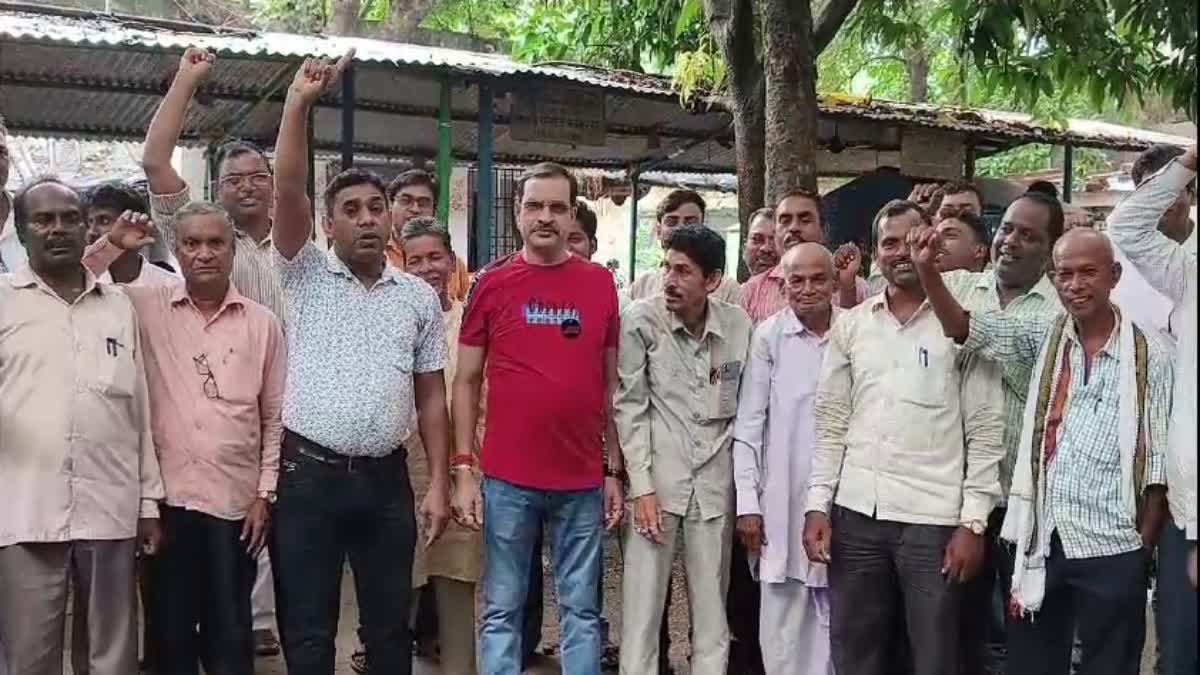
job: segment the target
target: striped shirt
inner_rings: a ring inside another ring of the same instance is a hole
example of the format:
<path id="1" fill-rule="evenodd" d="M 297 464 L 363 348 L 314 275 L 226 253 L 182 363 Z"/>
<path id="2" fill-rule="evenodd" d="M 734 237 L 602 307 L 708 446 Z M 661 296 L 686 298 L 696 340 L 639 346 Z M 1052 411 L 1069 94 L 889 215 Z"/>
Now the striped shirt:
<path id="1" fill-rule="evenodd" d="M 953 271 L 943 274 L 943 281 L 957 301 L 969 312 L 995 311 L 1016 319 L 1054 318 L 1062 309 L 1055 288 L 1047 276 L 1043 276 L 1031 290 L 1002 308 L 994 271 L 988 270 L 983 272 Z M 979 364 L 980 376 L 991 378 L 994 386 L 1003 388 L 1004 408 L 1004 425 L 1003 446 L 1006 453 L 1000 464 L 1000 482 L 1004 503 L 1006 505 L 1019 445 L 1030 375 L 1029 368 L 1016 363 L 1008 362 L 1000 364 L 986 360 Z"/>
<path id="2" fill-rule="evenodd" d="M 1143 545 L 1135 520 L 1128 511 L 1121 496 L 1123 473 L 1118 435 L 1120 359 L 1135 356 L 1120 353 L 1119 321 L 1105 346 L 1093 357 L 1090 370 L 1085 377 L 1085 351 L 1072 322 L 1066 333 L 1072 345 L 1070 352 L 1071 376 L 1054 458 L 1046 473 L 1046 528 L 1059 534 L 1066 557 L 1073 559 L 1113 556 L 1140 550 Z M 1056 315 L 1019 318 L 996 312 L 971 314 L 969 336 L 962 348 L 1003 364 L 1006 381 L 1015 372 L 1027 386 L 1044 341 L 1049 337 Z M 1167 432 L 1173 381 L 1170 357 L 1153 339 L 1149 339 L 1147 385 L 1148 419 L 1143 422 L 1148 435 L 1147 460 L 1150 474 L 1144 485 L 1164 485 Z"/>
<path id="3" fill-rule="evenodd" d="M 268 308 L 281 322 L 287 324 L 284 297 L 274 263 L 270 236 L 260 242 L 254 242 L 250 236 L 235 228 L 235 252 L 231 277 L 233 283 L 244 296 Z M 150 194 L 151 214 L 158 230 L 161 243 L 168 250 L 175 250 L 175 213 L 191 201 L 189 189 L 186 185 L 182 191 L 172 194 Z"/>

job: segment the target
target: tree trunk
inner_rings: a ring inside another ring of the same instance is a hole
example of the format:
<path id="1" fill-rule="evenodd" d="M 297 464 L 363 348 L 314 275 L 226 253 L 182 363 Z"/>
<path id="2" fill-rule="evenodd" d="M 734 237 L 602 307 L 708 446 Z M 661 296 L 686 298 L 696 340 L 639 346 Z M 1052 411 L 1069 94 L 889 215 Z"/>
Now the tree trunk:
<path id="1" fill-rule="evenodd" d="M 335 35 L 352 36 L 359 36 L 361 32 L 361 23 L 359 16 L 361 5 L 361 0 L 332 0 L 332 10 L 328 26 L 328 32 Z"/>
<path id="2" fill-rule="evenodd" d="M 417 33 L 421 23 L 434 7 L 434 0 L 391 0 L 388 19 L 383 33 L 388 39 L 397 40 L 402 40 Z"/>
<path id="3" fill-rule="evenodd" d="M 929 90 L 930 56 L 927 50 L 923 47 L 914 47 L 905 51 L 905 60 L 909 83 L 910 101 L 914 103 L 925 103 L 929 101 Z"/>
<path id="4" fill-rule="evenodd" d="M 732 100 L 738 187 L 740 245 L 744 247 L 747 238 L 750 215 L 764 204 L 765 190 L 765 92 L 757 29 L 752 0 L 705 0 L 705 7 L 710 29 L 724 56 L 729 69 Z M 739 255 L 738 279 L 745 280 L 749 275 L 749 271 Z"/>
<path id="5" fill-rule="evenodd" d="M 766 184 L 766 203 L 773 203 L 789 191 L 799 188 L 813 190 L 817 188 L 818 109 L 816 91 L 816 75 L 811 8 L 806 0 L 763 0 L 762 22 L 765 46 L 765 133 L 770 142 L 765 144 Z"/>

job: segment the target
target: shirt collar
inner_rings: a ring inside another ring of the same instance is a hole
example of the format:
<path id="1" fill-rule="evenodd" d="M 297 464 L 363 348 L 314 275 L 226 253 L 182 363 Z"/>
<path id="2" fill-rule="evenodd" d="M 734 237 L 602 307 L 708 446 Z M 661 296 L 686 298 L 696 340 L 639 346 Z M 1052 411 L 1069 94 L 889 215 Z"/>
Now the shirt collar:
<path id="1" fill-rule="evenodd" d="M 782 263 L 778 263 L 778 264 L 766 273 L 766 278 L 771 279 L 777 280 L 781 280 L 785 277 L 782 268 Z"/>
<path id="2" fill-rule="evenodd" d="M 710 335 L 723 340 L 725 337 L 725 333 L 719 317 L 712 302 L 708 301 L 707 307 L 705 325 L 699 340 L 705 341 Z M 665 299 L 663 302 L 664 311 L 667 312 L 669 324 L 672 332 L 677 333 L 681 332 L 691 337 L 691 334 L 681 320 L 672 312 L 665 309 Z"/>
<path id="3" fill-rule="evenodd" d="M 36 287 L 54 296 L 59 297 L 53 290 L 37 273 L 33 271 L 28 262 L 24 262 L 11 273 L 10 280 L 14 287 L 19 288 Z M 80 298 L 92 293 L 102 295 L 106 290 L 103 284 L 98 284 L 96 278 L 85 266 L 83 270 L 85 278 L 84 290 Z"/>
<path id="4" fill-rule="evenodd" d="M 327 269 L 334 274 L 347 278 L 358 284 L 358 279 L 348 267 L 345 262 L 340 259 L 331 246 L 326 252 L 326 257 Z M 390 265 L 385 257 L 382 275 L 374 285 L 385 283 L 397 283 L 401 274 L 401 272 Z"/>
<path id="5" fill-rule="evenodd" d="M 1035 285 L 1023 296 L 1034 295 L 1046 299 L 1052 299 L 1058 294 L 1048 275 L 1043 274 Z M 976 283 L 976 288 L 985 289 L 999 298 L 999 292 L 998 281 L 994 269 L 990 268 L 979 274 Z"/>
<path id="6" fill-rule="evenodd" d="M 226 294 L 217 313 L 218 315 L 224 311 L 228 306 L 245 306 L 245 298 L 236 288 L 234 284 L 230 281 Z M 185 303 L 194 305 L 188 292 L 186 284 L 181 282 L 174 285 L 170 298 L 170 305 L 175 306 Z"/>
<path id="7" fill-rule="evenodd" d="M 784 324 L 783 326 L 784 334 L 790 336 L 802 336 L 808 334 L 818 338 L 795 314 L 788 305 L 784 310 Z M 844 311 L 832 302 L 831 298 L 832 312 L 830 323 L 830 329 Z M 828 329 L 824 336 L 819 336 L 823 338 L 828 336 Z"/>
<path id="8" fill-rule="evenodd" d="M 1097 353 L 1097 355 L 1104 354 L 1111 356 L 1115 355 L 1117 351 L 1118 338 L 1120 333 L 1122 322 L 1122 317 L 1120 309 L 1115 304 L 1109 304 L 1114 314 L 1114 325 L 1103 347 Z M 1077 331 L 1076 323 L 1068 317 L 1068 324 L 1066 332 L 1068 339 L 1074 342 L 1082 349 L 1083 345 L 1082 340 Z"/>
<path id="9" fill-rule="evenodd" d="M 259 248 L 265 248 L 272 244 L 272 240 L 273 220 L 271 226 L 266 235 L 261 241 L 256 241 L 248 234 L 238 228 L 234 227 L 235 238 L 240 238 L 250 243 Z"/>

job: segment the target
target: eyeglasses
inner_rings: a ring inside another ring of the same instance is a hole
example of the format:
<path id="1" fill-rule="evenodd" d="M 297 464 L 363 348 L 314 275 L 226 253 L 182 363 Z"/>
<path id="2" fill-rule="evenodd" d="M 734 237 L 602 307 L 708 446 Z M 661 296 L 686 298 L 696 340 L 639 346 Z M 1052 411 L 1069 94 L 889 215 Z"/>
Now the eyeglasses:
<path id="1" fill-rule="evenodd" d="M 197 373 L 204 377 L 203 388 L 206 397 L 210 399 L 219 399 L 221 398 L 214 375 L 209 365 L 206 354 L 202 354 L 193 358 Z"/>
<path id="2" fill-rule="evenodd" d="M 257 188 L 263 188 L 270 184 L 273 176 L 267 172 L 259 172 L 251 174 L 232 174 L 224 176 L 219 179 L 218 184 L 222 187 L 233 189 L 239 189 L 248 181 L 251 186 Z"/>
<path id="3" fill-rule="evenodd" d="M 396 197 L 397 203 L 403 208 L 408 208 L 414 206 L 424 210 L 433 208 L 433 199 L 426 197 L 420 197 L 414 198 L 408 195 L 402 194 Z"/>

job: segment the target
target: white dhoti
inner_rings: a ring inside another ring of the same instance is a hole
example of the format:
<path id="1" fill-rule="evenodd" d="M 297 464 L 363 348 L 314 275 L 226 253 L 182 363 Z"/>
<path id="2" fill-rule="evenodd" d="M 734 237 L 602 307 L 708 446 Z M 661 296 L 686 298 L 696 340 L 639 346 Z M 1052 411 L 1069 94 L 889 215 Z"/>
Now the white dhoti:
<path id="1" fill-rule="evenodd" d="M 664 543 L 659 545 L 634 532 L 631 526 L 626 527 L 624 535 L 623 613 L 620 652 L 620 675 L 658 675 L 659 633 L 665 599 L 677 545 L 682 536 L 692 631 L 691 674 L 696 675 L 725 675 L 729 656 L 730 638 L 725 609 L 731 555 L 732 517 L 724 516 L 702 520 L 694 500 L 686 517 L 663 513 Z"/>
<path id="2" fill-rule="evenodd" d="M 834 675 L 830 644 L 830 606 L 827 588 L 812 588 L 799 581 L 790 579 L 781 583 L 761 583 L 760 642 L 766 675 Z"/>

